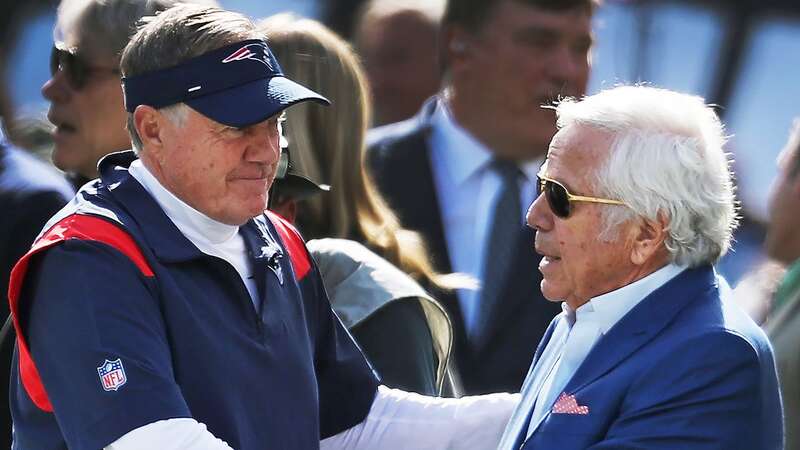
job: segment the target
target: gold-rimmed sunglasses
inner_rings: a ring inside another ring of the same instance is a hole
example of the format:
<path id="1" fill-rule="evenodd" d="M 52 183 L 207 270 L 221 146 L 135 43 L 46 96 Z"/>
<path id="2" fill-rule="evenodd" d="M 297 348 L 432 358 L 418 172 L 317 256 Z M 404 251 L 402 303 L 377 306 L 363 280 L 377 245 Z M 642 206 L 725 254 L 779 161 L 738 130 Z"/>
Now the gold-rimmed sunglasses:
<path id="1" fill-rule="evenodd" d="M 626 205 L 623 201 L 587 196 L 574 195 L 569 192 L 566 187 L 557 181 L 542 175 L 538 175 L 538 181 L 540 190 L 540 194 L 544 194 L 549 206 L 555 215 L 561 218 L 568 218 L 571 211 L 571 202 L 585 202 L 615 205 Z"/>

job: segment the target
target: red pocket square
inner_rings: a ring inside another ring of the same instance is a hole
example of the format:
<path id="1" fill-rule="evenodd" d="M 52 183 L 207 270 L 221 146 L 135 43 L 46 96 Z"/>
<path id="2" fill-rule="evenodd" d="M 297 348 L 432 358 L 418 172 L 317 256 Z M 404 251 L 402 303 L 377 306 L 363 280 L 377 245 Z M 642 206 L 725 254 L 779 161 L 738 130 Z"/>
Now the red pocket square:
<path id="1" fill-rule="evenodd" d="M 572 414 L 585 415 L 589 413 L 589 409 L 588 406 L 579 406 L 574 395 L 569 395 L 565 393 L 562 393 L 555 402 L 551 412 L 554 414 Z"/>

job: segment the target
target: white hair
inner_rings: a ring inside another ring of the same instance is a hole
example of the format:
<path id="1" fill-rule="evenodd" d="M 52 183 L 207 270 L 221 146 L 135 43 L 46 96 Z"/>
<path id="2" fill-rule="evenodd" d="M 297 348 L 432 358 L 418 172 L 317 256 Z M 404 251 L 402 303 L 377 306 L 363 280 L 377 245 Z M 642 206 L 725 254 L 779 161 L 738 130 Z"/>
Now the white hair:
<path id="1" fill-rule="evenodd" d="M 567 98 L 556 107 L 559 129 L 575 124 L 593 127 L 612 133 L 613 141 L 609 157 L 591 174 L 599 195 L 623 201 L 628 207 L 604 208 L 605 227 L 600 236 L 603 240 L 614 240 L 620 224 L 638 217 L 656 221 L 662 216 L 668 223 L 665 244 L 672 263 L 692 267 L 716 262 L 728 250 L 732 234 L 738 223 L 737 210 L 729 158 L 723 149 L 726 139 L 723 126 L 713 109 L 699 97 L 641 85 L 615 87 L 577 101 Z"/>

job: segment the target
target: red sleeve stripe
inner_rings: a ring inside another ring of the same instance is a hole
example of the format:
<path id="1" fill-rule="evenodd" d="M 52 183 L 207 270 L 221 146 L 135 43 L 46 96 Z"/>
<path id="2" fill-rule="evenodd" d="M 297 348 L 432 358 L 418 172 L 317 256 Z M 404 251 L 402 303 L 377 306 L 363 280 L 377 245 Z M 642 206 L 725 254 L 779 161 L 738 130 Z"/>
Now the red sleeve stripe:
<path id="1" fill-rule="evenodd" d="M 295 276 L 298 281 L 304 278 L 310 270 L 311 266 L 310 260 L 303 240 L 299 233 L 284 219 L 270 211 L 266 211 L 268 217 L 273 224 L 289 254 Z"/>
<path id="2" fill-rule="evenodd" d="M 18 315 L 19 297 L 30 260 L 33 255 L 68 239 L 77 239 L 102 242 L 113 247 L 127 256 L 147 278 L 155 276 L 141 251 L 130 235 L 118 226 L 107 220 L 92 216 L 80 215 L 70 215 L 58 222 L 36 241 L 32 247 L 16 264 L 12 271 L 9 284 L 9 304 L 17 337 L 20 378 L 25 389 L 34 404 L 39 408 L 47 412 L 53 412 L 52 405 L 47 395 L 20 329 Z"/>

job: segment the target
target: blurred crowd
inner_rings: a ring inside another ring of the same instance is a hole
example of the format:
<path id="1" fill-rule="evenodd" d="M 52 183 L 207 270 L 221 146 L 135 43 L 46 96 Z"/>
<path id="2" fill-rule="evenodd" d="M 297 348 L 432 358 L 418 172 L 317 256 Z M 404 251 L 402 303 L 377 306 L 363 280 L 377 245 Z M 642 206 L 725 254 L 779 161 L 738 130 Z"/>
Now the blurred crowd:
<path id="1" fill-rule="evenodd" d="M 255 20 L 286 77 L 324 96 L 331 103 L 306 102 L 291 107 L 280 118 L 282 156 L 269 196 L 269 209 L 297 227 L 320 271 L 332 307 L 386 386 L 431 396 L 455 397 L 501 392 L 519 392 L 550 323 L 563 308 L 543 293 L 542 258 L 534 249 L 536 221 L 533 203 L 546 185 L 539 177 L 558 127 L 555 106 L 565 98 L 580 99 L 586 95 L 593 45 L 592 16 L 602 5 L 590 0 L 367 0 L 349 10 L 354 21 L 345 38 L 319 21 L 287 13 Z M 174 6 L 174 0 L 62 0 L 59 6 L 50 66 L 51 78 L 41 87 L 53 133 L 21 131 L 15 144 L 0 135 L 0 290 L 6 292 L 14 263 L 25 254 L 50 218 L 98 175 L 98 162 L 107 155 L 130 149 L 133 124 L 120 85 L 120 58 L 141 19 Z M 800 154 L 800 117 L 788 134 L 771 192 L 769 222 L 763 227 L 742 216 L 723 264 L 745 267 L 741 279 L 729 279 L 732 299 L 766 332 L 774 352 L 784 411 L 786 449 L 800 448 Z M 0 354 L 0 385 L 9 385 L 15 333 L 6 322 Z M 11 444 L 11 412 L 0 407 L 0 448 Z M 33 143 L 46 150 L 48 159 L 30 153 Z M 566 185 L 565 196 L 586 194 Z"/>

